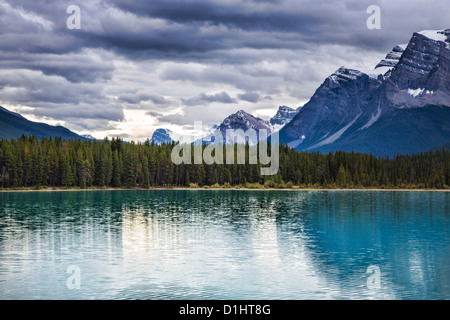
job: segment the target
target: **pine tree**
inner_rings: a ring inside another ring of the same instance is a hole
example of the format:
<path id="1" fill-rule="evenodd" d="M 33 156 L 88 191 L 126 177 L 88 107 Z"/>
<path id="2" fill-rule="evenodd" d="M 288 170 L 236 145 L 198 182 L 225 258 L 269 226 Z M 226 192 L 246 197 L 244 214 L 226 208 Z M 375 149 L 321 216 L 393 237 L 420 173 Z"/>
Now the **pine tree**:
<path id="1" fill-rule="evenodd" d="M 149 188 L 150 187 L 150 183 L 149 168 L 147 156 L 144 155 L 142 159 L 143 180 L 142 186 L 145 188 Z"/>
<path id="2" fill-rule="evenodd" d="M 112 185 L 113 187 L 117 187 L 121 186 L 121 177 L 120 179 L 121 173 L 120 175 L 121 170 L 119 160 L 118 151 L 116 148 L 113 153 L 112 173 Z"/>
<path id="3" fill-rule="evenodd" d="M 346 171 L 342 163 L 341 164 L 338 171 L 336 182 L 337 185 L 342 188 L 346 186 Z"/>
<path id="4" fill-rule="evenodd" d="M 62 164 L 62 185 L 66 187 L 69 187 L 73 185 L 73 177 L 72 166 L 71 168 L 69 153 L 65 152 L 67 153 L 64 153 L 64 156 Z"/>
<path id="5" fill-rule="evenodd" d="M 133 160 L 132 156 L 129 150 L 127 152 L 124 165 L 125 167 L 125 178 L 126 176 L 125 185 L 128 187 L 134 187 L 135 185 L 135 177 Z"/>

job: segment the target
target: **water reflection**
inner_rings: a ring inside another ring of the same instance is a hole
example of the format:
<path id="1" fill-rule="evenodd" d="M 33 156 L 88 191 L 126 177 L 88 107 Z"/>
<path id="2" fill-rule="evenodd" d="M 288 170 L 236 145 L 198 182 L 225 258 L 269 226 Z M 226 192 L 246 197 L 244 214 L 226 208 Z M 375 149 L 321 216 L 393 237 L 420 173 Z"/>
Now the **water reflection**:
<path id="1" fill-rule="evenodd" d="M 450 295 L 450 241 L 449 192 L 261 191 L 211 190 L 160 190 L 156 191 L 127 191 L 0 193 L 0 298 L 13 299 L 311 299 L 448 299 Z M 82 275 L 80 290 L 68 290 L 66 284 L 68 265 L 79 265 Z M 366 269 L 371 265 L 379 266 L 381 271 L 381 290 L 368 290 Z"/>
<path id="2" fill-rule="evenodd" d="M 449 296 L 449 282 L 444 283 L 441 279 L 449 276 L 450 272 L 448 261 L 450 244 L 449 240 L 448 193 L 434 193 L 386 192 L 382 194 L 370 192 L 355 192 L 350 193 L 334 192 L 316 193 L 313 200 L 315 215 L 309 215 L 306 222 L 311 257 L 316 269 L 334 284 L 340 287 L 343 297 L 361 296 L 361 298 L 371 297 L 393 299 L 437 299 Z M 382 286 L 381 290 L 374 292 L 366 289 L 366 276 L 358 280 L 370 264 L 380 266 L 382 273 L 381 282 Z"/>

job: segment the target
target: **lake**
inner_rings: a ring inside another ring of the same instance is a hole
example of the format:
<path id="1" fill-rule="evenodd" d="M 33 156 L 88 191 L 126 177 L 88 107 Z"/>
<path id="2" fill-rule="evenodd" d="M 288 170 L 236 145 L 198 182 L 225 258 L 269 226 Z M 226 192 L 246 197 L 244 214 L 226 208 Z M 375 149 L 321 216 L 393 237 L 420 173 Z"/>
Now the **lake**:
<path id="1" fill-rule="evenodd" d="M 0 299 L 278 299 L 450 299 L 450 193 L 430 191 L 355 191 L 179 190 L 131 190 L 127 191 L 0 192 Z"/>

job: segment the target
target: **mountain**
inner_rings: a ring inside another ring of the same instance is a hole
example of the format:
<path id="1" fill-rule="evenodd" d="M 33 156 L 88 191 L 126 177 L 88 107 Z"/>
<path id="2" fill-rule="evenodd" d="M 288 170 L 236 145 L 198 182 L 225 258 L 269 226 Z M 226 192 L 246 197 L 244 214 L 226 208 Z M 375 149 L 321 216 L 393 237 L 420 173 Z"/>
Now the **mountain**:
<path id="1" fill-rule="evenodd" d="M 87 134 L 82 135 L 80 136 L 84 138 L 87 140 L 95 141 L 97 139 L 91 135 Z"/>
<path id="2" fill-rule="evenodd" d="M 278 131 L 285 125 L 293 119 L 294 117 L 298 112 L 300 108 L 296 109 L 291 108 L 286 106 L 280 106 L 277 111 L 277 112 L 269 121 L 269 122 L 271 126 L 272 132 Z"/>
<path id="3" fill-rule="evenodd" d="M 275 115 L 268 121 L 252 115 L 242 110 L 240 110 L 224 119 L 222 123 L 218 125 L 216 124 L 211 127 L 202 139 L 204 143 L 209 143 L 214 140 L 214 136 L 217 131 L 220 131 L 225 140 L 227 128 L 235 130 L 241 129 L 244 133 L 249 129 L 255 129 L 258 134 L 260 129 L 265 129 L 269 135 L 274 132 L 279 131 L 286 123 L 290 122 L 300 109 L 301 108 L 295 109 L 285 106 L 279 106 L 279 107 Z M 252 145 L 256 143 L 256 140 L 249 143 Z"/>
<path id="4" fill-rule="evenodd" d="M 239 111 L 225 118 L 223 122 L 216 128 L 223 132 L 228 129 L 235 129 L 233 130 L 241 129 L 246 132 L 248 129 L 253 129 L 257 130 L 262 129 L 270 130 L 270 124 L 269 122 L 258 117 L 256 117 L 248 113 L 243 110 L 239 110 Z"/>
<path id="5" fill-rule="evenodd" d="M 160 128 L 155 130 L 150 140 L 150 143 L 154 143 L 158 145 L 160 145 L 164 143 L 167 144 L 171 143 L 173 141 L 172 137 L 173 133 L 171 130 L 162 128 Z"/>
<path id="6" fill-rule="evenodd" d="M 65 140 L 74 139 L 86 140 L 86 139 L 62 126 L 53 126 L 43 123 L 35 122 L 28 120 L 19 114 L 10 111 L 0 106 L 0 138 L 3 139 L 20 138 L 22 134 L 29 135 L 33 135 L 39 138 L 46 137 L 54 137 L 58 136 Z"/>
<path id="7" fill-rule="evenodd" d="M 377 64 L 375 68 L 387 67 L 390 68 L 395 67 L 395 66 L 399 61 L 401 57 L 407 46 L 407 44 L 400 44 L 402 45 L 397 45 L 388 53 L 384 59 L 383 59 Z"/>
<path id="8" fill-rule="evenodd" d="M 209 143 L 215 141 L 215 137 L 219 132 L 222 137 L 222 141 L 226 141 L 227 134 L 227 130 L 234 130 L 238 137 L 235 142 L 239 141 L 243 141 L 244 137 L 248 141 L 250 145 L 254 145 L 257 143 L 259 136 L 259 130 L 263 129 L 266 130 L 268 135 L 270 135 L 272 129 L 269 121 L 254 116 L 248 113 L 243 110 L 239 110 L 238 112 L 232 114 L 223 120 L 220 125 L 216 125 L 211 128 L 203 139 L 204 143 Z M 239 134 L 239 131 L 235 131 L 240 129 L 244 133 L 250 129 L 254 129 L 256 132 L 256 137 L 249 137 L 248 139 L 242 134 Z"/>
<path id="9" fill-rule="evenodd" d="M 435 146 L 447 143 L 450 139 L 450 29 L 436 31 L 425 31 L 414 33 L 407 45 L 395 46 L 377 66 L 374 70 L 358 70 L 342 67 L 328 77 L 316 91 L 308 103 L 303 106 L 295 117 L 280 130 L 280 141 L 298 150 L 327 152 L 337 150 L 372 153 L 378 156 L 391 156 L 397 153 L 415 153 L 428 150 Z"/>
<path id="10" fill-rule="evenodd" d="M 431 148 L 430 151 L 437 151 L 446 150 L 450 151 L 450 142 L 447 142 L 447 143 Z"/>

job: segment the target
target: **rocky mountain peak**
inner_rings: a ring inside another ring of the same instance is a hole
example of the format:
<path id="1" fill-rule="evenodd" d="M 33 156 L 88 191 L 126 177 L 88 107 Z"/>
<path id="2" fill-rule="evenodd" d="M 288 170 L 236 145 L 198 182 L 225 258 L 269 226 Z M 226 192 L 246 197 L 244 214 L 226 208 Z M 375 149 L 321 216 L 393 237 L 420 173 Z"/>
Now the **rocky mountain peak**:
<path id="1" fill-rule="evenodd" d="M 167 144 L 172 142 L 173 141 L 172 136 L 173 132 L 171 130 L 163 128 L 159 128 L 155 130 L 150 140 L 150 143 L 153 143 L 152 142 L 158 145 L 165 143 Z"/>
<path id="2" fill-rule="evenodd" d="M 291 147 L 302 150 L 327 152 L 334 150 L 369 152 L 378 155 L 391 155 L 397 152 L 410 153 L 428 150 L 434 146 L 450 141 L 450 79 L 450 56 L 449 43 L 450 29 L 443 30 L 427 30 L 414 33 L 408 44 L 395 46 L 374 69 L 361 71 L 345 67 L 341 67 L 328 77 L 324 81 L 311 98 L 291 121 L 280 130 L 280 140 Z"/>
<path id="3" fill-rule="evenodd" d="M 270 130 L 270 126 L 267 121 L 260 118 L 254 116 L 248 113 L 243 110 L 240 110 L 224 119 L 224 121 L 219 125 L 218 129 L 222 131 L 228 129 L 241 129 L 245 131 L 249 129 L 256 129 L 254 130 L 262 129 L 266 129 Z"/>
<path id="4" fill-rule="evenodd" d="M 298 113 L 298 109 L 294 109 L 287 106 L 279 106 L 279 107 L 276 113 L 269 121 L 269 122 L 273 129 L 273 131 L 277 131 L 278 128 L 278 130 L 287 123 L 291 121 L 296 114 Z"/>
<path id="5" fill-rule="evenodd" d="M 420 32 L 414 33 L 392 73 L 390 77 L 390 81 L 386 83 L 387 98 L 392 106 L 399 108 L 419 107 L 425 105 L 443 105 L 450 106 L 450 50 L 449 41 L 450 29 L 444 30 L 425 30 Z"/>
<path id="6" fill-rule="evenodd" d="M 383 59 L 376 65 L 375 69 L 379 68 L 384 67 L 392 68 L 396 66 L 399 61 L 401 56 L 406 48 L 407 44 L 403 44 L 401 45 L 397 45 L 386 55 L 384 59 Z"/>

